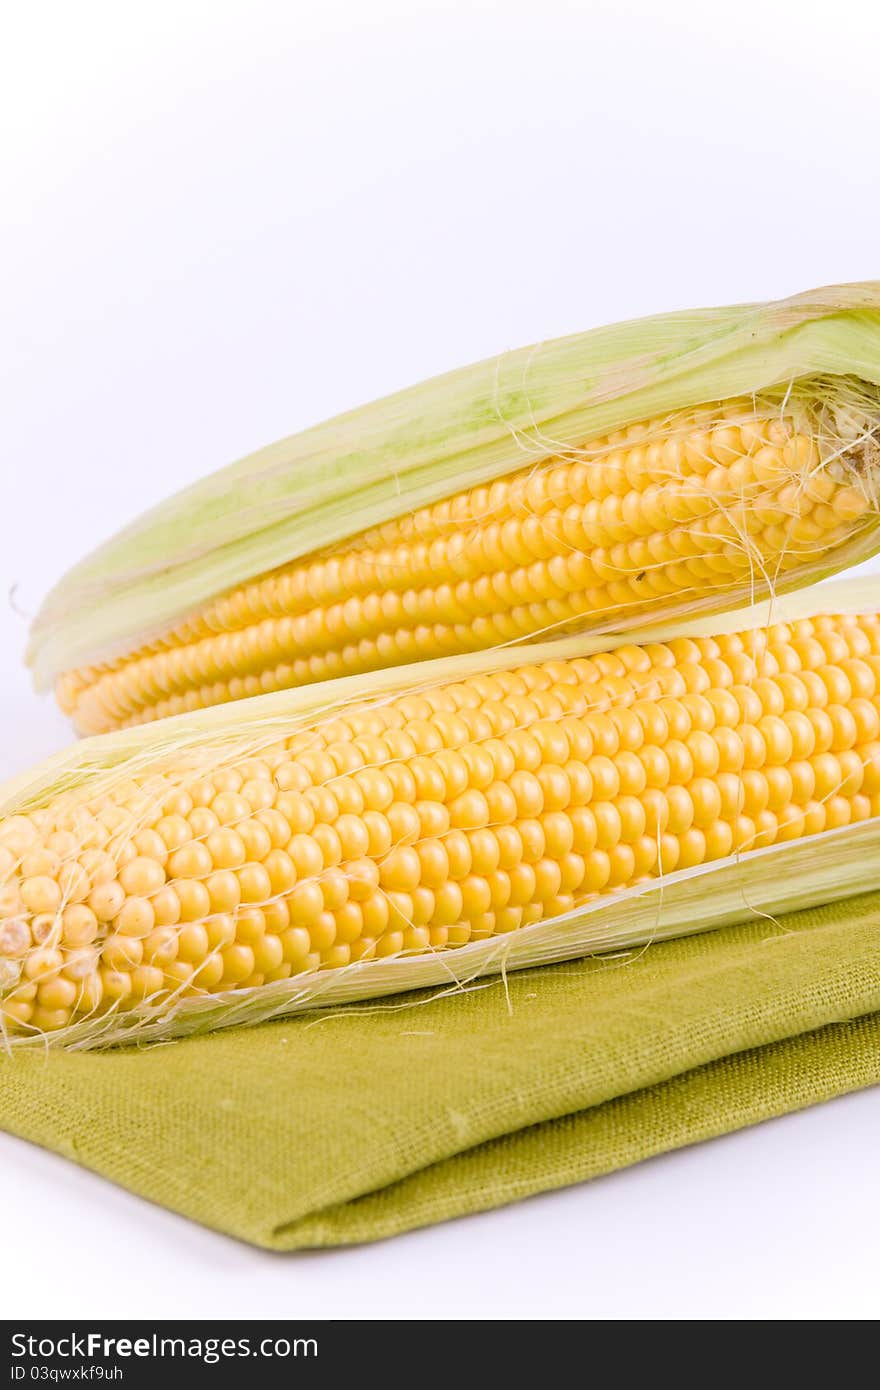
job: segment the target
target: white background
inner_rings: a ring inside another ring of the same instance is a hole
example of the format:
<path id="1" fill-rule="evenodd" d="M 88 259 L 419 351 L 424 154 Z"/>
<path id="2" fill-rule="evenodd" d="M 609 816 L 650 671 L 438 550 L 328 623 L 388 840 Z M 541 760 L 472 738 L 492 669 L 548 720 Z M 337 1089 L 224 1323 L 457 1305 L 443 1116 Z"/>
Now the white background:
<path id="1" fill-rule="evenodd" d="M 3 505 L 0 586 L 14 595 L 0 610 L 0 775 L 14 772 L 70 737 L 49 699 L 35 699 L 20 663 L 28 615 L 65 567 L 144 507 L 233 457 L 351 405 L 476 357 L 606 321 L 698 304 L 779 296 L 815 285 L 878 276 L 877 9 L 874 4 L 737 0 L 736 4 L 487 0 L 310 0 L 52 4 L 31 0 L 3 8 L 0 57 L 0 458 Z M 880 1202 L 876 1178 L 880 1098 L 870 1091 L 556 1195 L 355 1251 L 276 1257 L 240 1246 L 148 1205 L 50 1155 L 2 1137 L 0 1303 L 5 1317 L 324 1315 L 338 1317 L 866 1318 L 880 1313 Z"/>

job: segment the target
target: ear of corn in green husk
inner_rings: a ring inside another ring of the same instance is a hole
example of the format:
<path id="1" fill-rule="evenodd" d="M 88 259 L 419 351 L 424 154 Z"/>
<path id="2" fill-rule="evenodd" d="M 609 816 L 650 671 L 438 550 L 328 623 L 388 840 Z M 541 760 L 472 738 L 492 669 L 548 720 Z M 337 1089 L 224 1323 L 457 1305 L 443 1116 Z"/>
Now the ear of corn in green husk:
<path id="1" fill-rule="evenodd" d="M 81 742 L 0 792 L 0 1017 L 8 1044 L 88 1046 L 156 1039 L 429 985 L 459 988 L 484 974 L 648 942 L 880 887 L 880 613 L 876 581 L 827 586 L 722 617 L 705 617 L 611 639 L 582 635 L 435 661 L 278 693 Z"/>
<path id="2" fill-rule="evenodd" d="M 79 564 L 54 590 L 34 623 L 29 658 L 38 685 L 53 683 L 80 733 L 95 733 L 253 695 L 414 661 L 576 631 L 608 634 L 737 606 L 796 588 L 866 558 L 880 547 L 877 501 L 880 409 L 880 284 L 829 287 L 779 302 L 675 314 L 610 327 L 503 355 L 364 407 L 246 458 L 162 504 Z"/>

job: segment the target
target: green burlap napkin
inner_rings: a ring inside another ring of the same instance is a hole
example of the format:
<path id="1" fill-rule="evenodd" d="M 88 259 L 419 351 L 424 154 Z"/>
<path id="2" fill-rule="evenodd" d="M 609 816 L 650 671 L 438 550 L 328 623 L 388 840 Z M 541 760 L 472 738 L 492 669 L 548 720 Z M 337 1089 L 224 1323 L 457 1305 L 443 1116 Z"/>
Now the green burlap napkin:
<path id="1" fill-rule="evenodd" d="M 150 1049 L 84 1054 L 19 1054 L 0 1061 L 0 1126 L 83 1164 L 138 1194 L 236 1237 L 279 1250 L 367 1241 L 575 1182 L 880 1080 L 880 893 L 829 907 L 649 947 L 616 959 L 593 959 L 525 972 L 455 996 L 417 996 L 193 1039 Z"/>

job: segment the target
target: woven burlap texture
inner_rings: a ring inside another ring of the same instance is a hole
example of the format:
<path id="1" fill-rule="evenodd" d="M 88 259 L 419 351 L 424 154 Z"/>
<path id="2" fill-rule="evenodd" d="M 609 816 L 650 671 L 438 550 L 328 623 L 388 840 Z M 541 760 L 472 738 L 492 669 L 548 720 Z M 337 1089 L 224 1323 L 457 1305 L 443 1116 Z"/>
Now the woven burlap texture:
<path id="1" fill-rule="evenodd" d="M 704 1139 L 880 1080 L 880 894 L 798 914 L 649 946 L 616 958 L 597 958 L 523 972 L 445 997 L 415 995 L 152 1047 L 95 1053 L 25 1052 L 0 1059 L 0 1126 L 72 1159 L 142 1196 L 234 1237 L 279 1250 L 365 1242 L 593 1177 L 669 1149 Z M 99 1203 L 93 1229 L 102 1233 Z"/>

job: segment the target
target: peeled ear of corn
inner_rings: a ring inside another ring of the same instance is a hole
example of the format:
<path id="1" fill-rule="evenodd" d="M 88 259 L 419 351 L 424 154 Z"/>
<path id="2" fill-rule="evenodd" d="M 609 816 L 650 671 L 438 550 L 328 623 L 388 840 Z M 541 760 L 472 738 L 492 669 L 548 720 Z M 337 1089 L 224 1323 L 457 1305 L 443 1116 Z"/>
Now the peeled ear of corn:
<path id="1" fill-rule="evenodd" d="M 880 285 L 837 286 L 774 303 L 671 315 L 608 328 L 504 355 L 375 403 L 266 449 L 172 498 L 95 552 L 60 582 L 34 623 L 29 658 L 38 684 L 55 683 L 60 703 L 81 733 L 101 732 L 240 698 L 394 665 L 568 632 L 608 634 L 753 602 L 768 593 L 783 593 L 868 557 L 880 547 L 877 499 L 880 467 Z"/>
<path id="2" fill-rule="evenodd" d="M 880 608 L 875 583 L 834 585 L 741 613 L 610 640 L 580 636 L 453 658 L 263 697 L 83 742 L 8 787 L 0 798 L 0 1018 L 10 1044 L 51 1039 L 75 1046 L 155 1038 L 431 984 L 459 985 L 481 974 L 644 942 L 880 887 Z"/>

